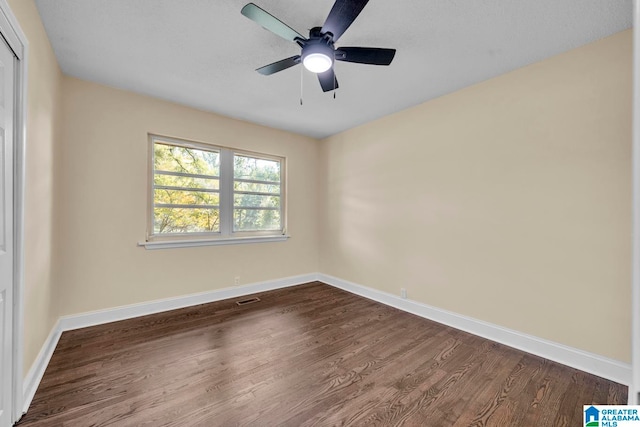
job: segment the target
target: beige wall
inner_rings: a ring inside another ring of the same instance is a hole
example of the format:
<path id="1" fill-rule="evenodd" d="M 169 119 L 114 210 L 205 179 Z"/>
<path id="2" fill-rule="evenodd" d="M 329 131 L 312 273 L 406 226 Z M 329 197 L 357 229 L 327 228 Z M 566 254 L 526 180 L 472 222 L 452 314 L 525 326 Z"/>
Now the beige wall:
<path id="1" fill-rule="evenodd" d="M 316 272 L 318 268 L 317 160 L 319 142 L 312 139 L 236 120 L 72 78 L 64 77 L 64 126 L 61 181 L 63 213 L 60 223 L 60 307 L 62 315 L 72 314 L 233 286 L 235 276 L 240 276 L 241 284 L 251 283 Z M 288 233 L 293 237 L 285 242 L 157 250 L 150 251 L 136 245 L 144 240 L 146 227 L 148 132 L 288 157 Z"/>
<path id="2" fill-rule="evenodd" d="M 626 362 L 630 361 L 631 105 L 631 30 L 608 38 L 323 140 L 321 151 L 321 272 L 397 295 L 404 286 L 411 299 Z"/>
<path id="3" fill-rule="evenodd" d="M 29 42 L 26 161 L 25 220 L 24 333 L 24 372 L 28 372 L 57 318 L 55 278 L 55 250 L 54 246 L 57 184 L 55 174 L 61 127 L 61 88 L 62 76 L 33 0 L 9 0 L 8 2 Z"/>

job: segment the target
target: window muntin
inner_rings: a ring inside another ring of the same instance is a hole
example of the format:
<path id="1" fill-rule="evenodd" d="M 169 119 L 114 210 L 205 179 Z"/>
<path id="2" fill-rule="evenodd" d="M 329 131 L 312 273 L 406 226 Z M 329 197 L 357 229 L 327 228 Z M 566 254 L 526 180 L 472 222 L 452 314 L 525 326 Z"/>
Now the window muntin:
<path id="1" fill-rule="evenodd" d="M 284 158 L 230 149 L 150 135 L 152 175 L 151 184 L 149 238 L 223 238 L 284 235 Z"/>

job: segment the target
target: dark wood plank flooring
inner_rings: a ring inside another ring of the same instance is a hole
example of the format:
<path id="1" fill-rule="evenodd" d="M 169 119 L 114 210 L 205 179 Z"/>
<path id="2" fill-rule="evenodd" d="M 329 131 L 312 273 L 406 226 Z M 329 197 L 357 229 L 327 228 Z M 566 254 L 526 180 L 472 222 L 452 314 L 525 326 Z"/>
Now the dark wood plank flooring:
<path id="1" fill-rule="evenodd" d="M 259 294 L 261 302 L 240 307 L 228 300 L 63 333 L 29 410 L 18 426 L 297 426 L 369 425 L 390 426 L 581 426 L 583 404 L 625 404 L 627 397 L 627 387 L 421 318 L 317 282 Z"/>

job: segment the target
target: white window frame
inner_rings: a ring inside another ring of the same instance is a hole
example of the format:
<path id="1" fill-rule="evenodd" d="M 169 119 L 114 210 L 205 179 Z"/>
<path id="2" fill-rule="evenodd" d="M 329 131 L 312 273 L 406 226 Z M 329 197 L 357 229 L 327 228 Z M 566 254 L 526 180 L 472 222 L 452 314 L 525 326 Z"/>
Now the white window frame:
<path id="1" fill-rule="evenodd" d="M 193 141 L 153 134 L 148 134 L 148 178 L 147 223 L 146 240 L 138 244 L 148 249 L 155 249 L 233 244 L 283 241 L 289 238 L 286 232 L 287 211 L 286 176 L 286 157 L 278 156 L 206 143 Z M 154 147 L 156 143 L 160 143 L 208 151 L 216 151 L 220 153 L 219 196 L 219 211 L 220 225 L 219 232 L 177 233 L 166 233 L 158 234 L 154 233 Z M 234 197 L 234 155 L 246 156 L 254 158 L 276 161 L 280 162 L 280 207 L 281 229 L 269 231 L 233 231 Z"/>

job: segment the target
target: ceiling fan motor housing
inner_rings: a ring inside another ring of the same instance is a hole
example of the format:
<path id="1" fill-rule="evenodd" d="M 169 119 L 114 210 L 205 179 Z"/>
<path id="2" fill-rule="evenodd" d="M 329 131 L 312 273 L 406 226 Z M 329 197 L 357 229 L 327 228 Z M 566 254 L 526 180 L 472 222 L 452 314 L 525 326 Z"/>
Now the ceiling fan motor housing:
<path id="1" fill-rule="evenodd" d="M 332 67 L 333 66 L 335 49 L 333 42 L 333 36 L 329 33 L 323 34 L 320 27 L 315 27 L 310 30 L 310 38 L 305 42 L 302 48 L 301 57 L 303 64 L 308 55 L 323 55 L 330 59 Z"/>

